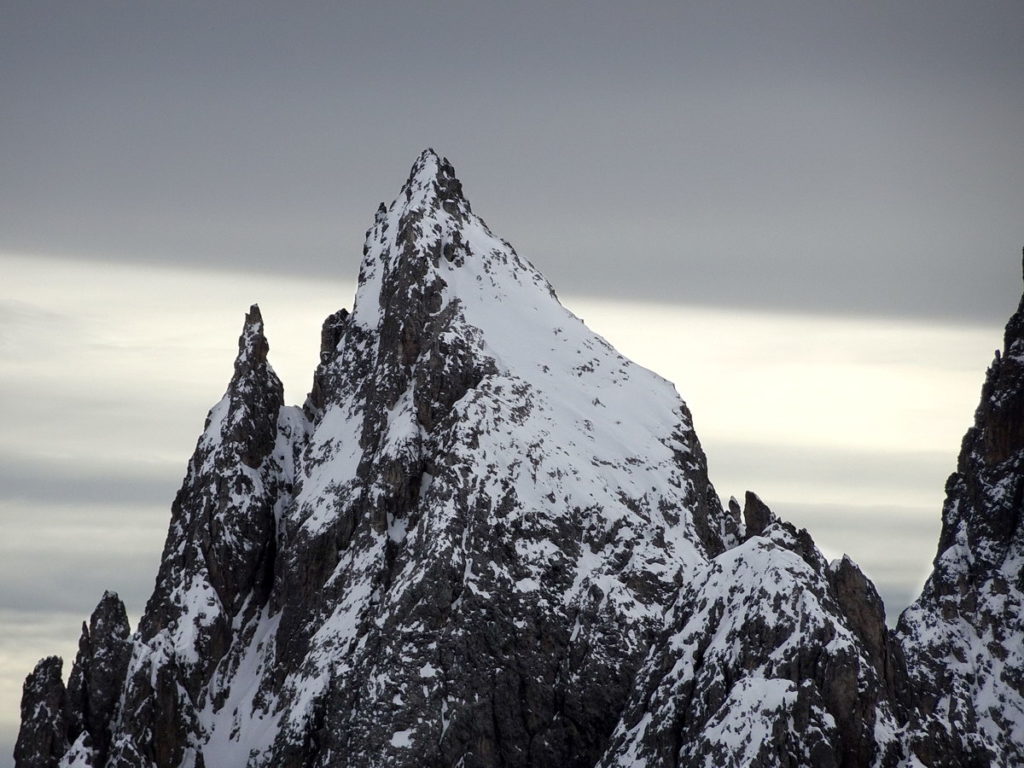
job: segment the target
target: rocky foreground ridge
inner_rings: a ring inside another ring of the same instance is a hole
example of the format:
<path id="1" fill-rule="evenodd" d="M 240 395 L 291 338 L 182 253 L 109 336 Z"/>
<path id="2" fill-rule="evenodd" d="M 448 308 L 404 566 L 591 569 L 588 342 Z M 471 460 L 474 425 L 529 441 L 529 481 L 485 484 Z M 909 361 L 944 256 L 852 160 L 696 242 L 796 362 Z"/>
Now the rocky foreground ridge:
<path id="1" fill-rule="evenodd" d="M 935 570 L 919 599 L 890 631 L 876 589 L 850 559 L 826 562 L 808 533 L 778 519 L 754 493 L 722 507 L 687 409 L 669 383 L 622 357 L 560 305 L 546 280 L 474 214 L 449 163 L 428 150 L 417 160 L 396 201 L 380 208 L 367 235 L 354 307 L 327 317 L 311 393 L 302 408 L 285 406 L 257 307 L 246 316 L 231 383 L 209 415 L 176 500 L 154 592 L 134 635 L 117 595 L 106 593 L 86 626 L 66 685 L 58 657 L 43 659 L 25 682 L 17 768 L 287 768 L 340 766 L 603 766 L 1024 766 L 1024 304 L 1011 319 L 948 488 Z"/>

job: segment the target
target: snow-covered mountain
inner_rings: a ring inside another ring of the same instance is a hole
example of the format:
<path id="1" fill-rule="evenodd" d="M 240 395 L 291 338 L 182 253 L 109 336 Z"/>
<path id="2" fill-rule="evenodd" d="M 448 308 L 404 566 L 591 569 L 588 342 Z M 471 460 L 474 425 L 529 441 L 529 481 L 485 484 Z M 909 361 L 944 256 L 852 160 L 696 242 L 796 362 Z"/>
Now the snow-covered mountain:
<path id="1" fill-rule="evenodd" d="M 1024 636 L 1021 623 L 1024 461 L 1024 319 L 1014 317 L 950 488 L 937 568 L 923 595 L 890 633 L 875 588 L 848 558 L 827 564 L 808 535 L 777 519 L 755 495 L 722 508 L 688 411 L 670 383 L 625 359 L 563 307 L 544 278 L 473 213 L 450 164 L 429 150 L 420 155 L 396 201 L 380 208 L 366 238 L 355 303 L 324 321 L 320 364 L 303 408 L 285 406 L 258 308 L 245 317 L 233 379 L 209 415 L 177 497 L 154 592 L 134 635 L 117 596 L 107 592 L 86 627 L 66 686 L 59 658 L 43 659 L 26 682 L 16 760 L 19 768 L 277 768 L 365 766 L 1011 765 L 1021 761 L 1024 729 Z"/>

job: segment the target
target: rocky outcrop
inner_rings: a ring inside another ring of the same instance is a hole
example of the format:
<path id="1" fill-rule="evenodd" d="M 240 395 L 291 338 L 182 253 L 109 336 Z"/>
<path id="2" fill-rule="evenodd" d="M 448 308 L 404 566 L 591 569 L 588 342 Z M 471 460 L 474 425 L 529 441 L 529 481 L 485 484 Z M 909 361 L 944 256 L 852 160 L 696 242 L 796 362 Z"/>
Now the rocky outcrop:
<path id="1" fill-rule="evenodd" d="M 232 378 L 223 399 L 211 409 L 182 486 L 172 506 L 172 518 L 155 587 L 135 637 L 119 714 L 114 723 L 109 765 L 176 766 L 192 758 L 203 739 L 202 712 L 226 696 L 216 670 L 238 666 L 241 652 L 251 637 L 272 588 L 277 546 L 277 518 L 290 499 L 296 454 L 305 439 L 308 424 L 300 409 L 283 406 L 283 388 L 267 359 L 269 349 L 259 308 L 254 305 L 245 318 Z"/>
<path id="2" fill-rule="evenodd" d="M 695 580 L 683 586 L 668 616 L 665 627 L 645 663 L 602 766 L 851 766 L 896 765 L 901 754 L 898 739 L 900 712 L 895 702 L 898 681 L 885 678 L 893 645 L 884 624 L 884 612 L 872 585 L 848 559 L 827 565 L 807 533 L 777 519 L 760 499 L 748 492 L 743 512 L 747 527 L 745 542 L 711 560 Z"/>
<path id="3" fill-rule="evenodd" d="M 67 693 L 62 676 L 62 661 L 59 657 L 53 656 L 42 659 L 25 681 L 21 705 L 21 726 L 15 748 L 14 757 L 17 768 L 54 768 L 68 749 L 69 719 Z"/>
<path id="4" fill-rule="evenodd" d="M 304 413 L 310 421 L 315 420 L 326 403 L 326 399 L 333 392 L 339 391 L 342 383 L 336 378 L 343 373 L 338 369 L 339 353 L 339 346 L 342 340 L 349 315 L 347 309 L 341 309 L 326 318 L 322 326 L 321 335 L 320 360 L 314 373 L 313 384 L 304 406 Z"/>
<path id="5" fill-rule="evenodd" d="M 131 654 L 130 629 L 124 605 L 115 593 L 106 592 L 91 617 L 88 625 L 83 624 L 78 653 L 70 675 L 68 690 L 70 721 L 69 736 L 73 742 L 84 734 L 82 749 L 89 748 L 94 765 L 104 765 L 109 748 L 111 735 L 110 730 L 123 687 Z"/>
<path id="6" fill-rule="evenodd" d="M 985 381 L 973 424 L 963 439 L 956 472 L 947 481 L 942 530 L 933 571 L 920 597 L 900 618 L 898 630 L 910 666 L 914 700 L 911 750 L 918 760 L 929 766 L 1024 764 L 1024 299 L 1007 324 L 1002 352 L 997 351 Z"/>
<path id="7" fill-rule="evenodd" d="M 254 305 L 246 316 L 232 378 L 225 396 L 210 412 L 184 482 L 172 506 L 171 529 L 166 542 L 156 588 L 139 629 L 145 639 L 181 621 L 185 612 L 203 613 L 205 618 L 190 623 L 198 628 L 193 646 L 200 656 L 215 663 L 229 631 L 229 623 L 252 593 L 261 604 L 269 593 L 273 568 L 275 529 L 274 508 L 286 486 L 278 457 L 272 456 L 278 439 L 280 413 L 284 405 L 282 385 L 266 360 L 269 349 L 259 309 Z M 181 589 L 183 584 L 194 578 L 202 579 L 206 593 L 205 606 L 186 605 Z"/>
<path id="8" fill-rule="evenodd" d="M 827 564 L 808 533 L 783 522 L 753 493 L 722 509 L 688 410 L 669 383 L 625 359 L 561 305 L 547 281 L 474 213 L 450 164 L 428 149 L 418 158 L 396 201 L 379 207 L 366 238 L 355 304 L 326 318 L 312 388 L 302 408 L 286 407 L 257 306 L 246 315 L 232 378 L 223 399 L 212 408 L 176 499 L 154 593 L 133 636 L 117 596 L 105 594 L 83 635 L 67 691 L 58 659 L 43 660 L 26 683 L 17 767 L 116 768 L 455 766 L 867 766 L 1009 764 L 1019 755 L 1021 728 L 1021 427 L 1024 318 L 1014 317 L 950 488 L 936 573 L 893 637 L 874 586 L 848 557 Z"/>

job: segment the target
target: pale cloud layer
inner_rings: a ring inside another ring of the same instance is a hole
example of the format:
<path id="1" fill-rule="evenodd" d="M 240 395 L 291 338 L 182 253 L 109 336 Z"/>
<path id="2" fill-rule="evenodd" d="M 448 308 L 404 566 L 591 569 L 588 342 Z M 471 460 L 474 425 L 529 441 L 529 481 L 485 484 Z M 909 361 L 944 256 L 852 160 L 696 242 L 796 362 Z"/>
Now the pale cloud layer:
<path id="1" fill-rule="evenodd" d="M 14 733 L 21 682 L 39 656 L 59 652 L 70 666 L 80 626 L 106 588 L 120 592 L 134 624 L 153 585 L 172 499 L 209 407 L 220 398 L 230 375 L 242 318 L 250 303 L 259 301 L 266 323 L 272 363 L 285 383 L 287 401 L 301 403 L 317 360 L 321 318 L 352 301 L 354 283 L 102 262 L 0 256 L 0 308 L 0 522 L 0 741 Z M 714 482 L 724 499 L 753 488 L 780 514 L 809 529 L 830 556 L 846 551 L 876 580 L 893 616 L 921 586 L 936 545 L 945 476 L 953 469 L 960 438 L 972 418 L 985 368 L 1001 338 L 999 326 L 957 327 L 906 321 L 861 321 L 811 315 L 726 311 L 568 296 L 563 301 L 624 354 L 675 382 L 692 410 Z"/>

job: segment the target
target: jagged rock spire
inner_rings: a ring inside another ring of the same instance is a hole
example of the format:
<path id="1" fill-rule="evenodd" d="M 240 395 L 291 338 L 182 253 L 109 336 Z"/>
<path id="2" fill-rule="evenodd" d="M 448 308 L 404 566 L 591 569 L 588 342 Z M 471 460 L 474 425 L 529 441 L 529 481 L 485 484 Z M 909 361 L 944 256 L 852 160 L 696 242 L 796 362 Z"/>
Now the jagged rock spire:
<path id="1" fill-rule="evenodd" d="M 747 491 L 745 495 L 745 503 L 743 509 L 743 518 L 746 538 L 762 535 L 766 528 L 778 519 L 755 492 Z"/>
<path id="2" fill-rule="evenodd" d="M 277 548 L 276 515 L 290 498 L 297 442 L 303 441 L 308 423 L 299 409 L 283 407 L 283 389 L 267 358 L 269 349 L 259 308 L 254 304 L 245 316 L 232 377 L 223 398 L 210 411 L 182 485 L 172 505 L 172 516 L 155 588 L 140 623 L 137 644 L 128 669 L 110 760 L 115 765 L 135 765 L 150 761 L 158 765 L 178 765 L 192 749 L 200 711 L 217 694 L 211 683 L 215 671 L 236 642 L 244 649 L 253 618 L 263 609 L 272 586 Z"/>
<path id="3" fill-rule="evenodd" d="M 451 215 L 471 213 L 469 202 L 464 197 L 461 183 L 455 174 L 454 168 L 447 159 L 440 156 L 432 149 L 428 148 L 423 151 L 411 167 L 410 174 L 399 196 L 409 208 L 421 208 L 426 209 L 439 206 Z"/>
<path id="4" fill-rule="evenodd" d="M 21 725 L 14 752 L 15 768 L 54 768 L 69 747 L 68 738 L 69 724 L 67 694 L 62 676 L 62 659 L 54 656 L 41 659 L 25 681 L 21 703 Z"/>
<path id="5" fill-rule="evenodd" d="M 235 364 L 237 376 L 239 368 L 247 363 L 254 366 L 266 361 L 269 350 L 269 344 L 264 333 L 264 327 L 262 315 L 258 305 L 253 303 L 245 317 L 242 332 L 239 338 L 239 352 Z"/>
<path id="6" fill-rule="evenodd" d="M 279 415 L 284 404 L 282 384 L 267 360 L 269 348 L 259 307 L 254 304 L 245 316 L 232 376 L 223 399 L 211 409 L 184 481 L 172 507 L 172 519 L 155 599 L 169 599 L 181 589 L 181 581 L 199 566 L 216 596 L 217 611 L 227 622 L 257 583 L 263 592 L 270 590 L 264 553 L 273 548 L 274 518 L 273 509 L 278 491 L 273 481 L 267 482 L 259 470 L 271 457 L 277 440 Z M 140 626 L 145 636 L 173 623 L 173 616 L 148 609 Z"/>
<path id="7" fill-rule="evenodd" d="M 340 346 L 349 320 L 349 312 L 343 308 L 325 318 L 321 330 L 321 342 L 318 366 L 314 372 L 312 388 L 304 405 L 304 412 L 309 421 L 314 421 L 331 397 L 341 391 L 339 364 L 341 353 Z"/>
<path id="8" fill-rule="evenodd" d="M 90 746 L 95 752 L 95 765 L 100 766 L 104 764 L 110 741 L 110 728 L 125 678 L 131 654 L 130 629 L 125 608 L 117 593 L 106 591 L 90 618 L 88 625 L 83 624 L 78 653 L 70 675 L 68 690 L 70 721 L 69 737 L 73 742 L 80 734 L 87 733 Z"/>
<path id="9" fill-rule="evenodd" d="M 270 345 L 266 336 L 262 314 L 258 304 L 252 304 L 244 317 L 241 332 L 238 339 L 238 350 L 234 363 L 234 371 L 228 387 L 229 393 L 233 389 L 237 389 L 242 384 L 254 379 L 252 383 L 264 385 L 270 389 L 277 390 L 281 385 L 268 360 Z"/>
<path id="10" fill-rule="evenodd" d="M 283 386 L 268 362 L 269 344 L 265 335 L 262 316 L 258 306 L 254 304 L 246 315 L 238 345 L 239 350 L 234 365 L 234 373 L 227 390 L 228 410 L 222 423 L 224 432 L 216 437 L 233 446 L 242 462 L 255 469 L 270 452 L 275 441 L 277 414 L 284 402 Z"/>
<path id="11" fill-rule="evenodd" d="M 1024 744 L 1019 737 L 1024 721 L 1024 297 L 1005 327 L 1004 344 L 988 370 L 974 422 L 963 438 L 956 470 L 947 481 L 942 530 L 932 572 L 918 601 L 902 614 L 898 627 L 912 672 L 918 736 L 912 745 L 916 756 L 928 765 L 967 764 L 972 761 L 1002 765 L 1024 764 Z"/>

